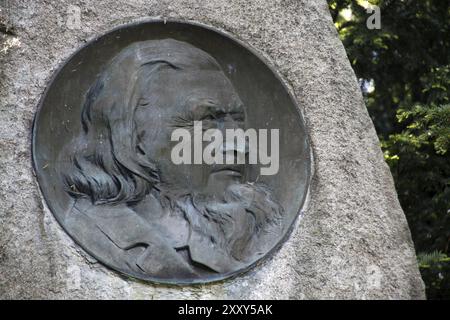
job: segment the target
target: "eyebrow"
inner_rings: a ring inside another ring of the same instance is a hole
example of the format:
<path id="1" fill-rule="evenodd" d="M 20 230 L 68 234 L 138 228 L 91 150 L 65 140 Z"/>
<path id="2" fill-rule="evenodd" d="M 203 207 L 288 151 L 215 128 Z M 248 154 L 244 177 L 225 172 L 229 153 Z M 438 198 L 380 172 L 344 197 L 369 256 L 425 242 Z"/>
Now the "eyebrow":
<path id="1" fill-rule="evenodd" d="M 221 106 L 217 104 L 198 104 L 191 107 L 188 111 L 195 115 L 206 114 L 213 114 L 226 113 L 226 110 Z"/>
<path id="2" fill-rule="evenodd" d="M 208 100 L 206 101 L 198 101 L 197 103 L 193 103 L 189 108 L 188 112 L 197 113 L 232 113 L 230 114 L 244 113 L 243 106 L 241 103 L 235 104 L 230 108 L 226 108 L 222 105 L 212 100 Z"/>

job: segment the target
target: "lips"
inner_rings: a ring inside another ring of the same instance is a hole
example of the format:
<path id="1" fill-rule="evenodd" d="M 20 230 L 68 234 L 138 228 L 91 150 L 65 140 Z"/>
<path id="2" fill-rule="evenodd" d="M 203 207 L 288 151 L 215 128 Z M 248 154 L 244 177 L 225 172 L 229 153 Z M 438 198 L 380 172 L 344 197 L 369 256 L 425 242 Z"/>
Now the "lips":
<path id="1" fill-rule="evenodd" d="M 222 173 L 227 174 L 232 176 L 236 176 L 238 177 L 242 176 L 243 172 L 243 165 L 215 165 L 213 168 L 212 173 Z"/>

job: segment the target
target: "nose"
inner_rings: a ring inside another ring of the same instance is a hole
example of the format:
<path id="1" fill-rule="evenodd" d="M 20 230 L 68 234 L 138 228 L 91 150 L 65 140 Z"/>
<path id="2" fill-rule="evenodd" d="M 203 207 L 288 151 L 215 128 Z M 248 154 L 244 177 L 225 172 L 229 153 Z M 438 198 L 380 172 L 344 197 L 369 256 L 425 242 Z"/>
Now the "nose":
<path id="1" fill-rule="evenodd" d="M 227 123 L 224 127 L 222 133 L 224 138 L 219 150 L 224 156 L 224 162 L 227 164 L 245 164 L 246 157 L 249 151 L 249 147 L 247 139 L 245 138 L 243 126 L 237 122 L 233 120 L 227 121 Z"/>

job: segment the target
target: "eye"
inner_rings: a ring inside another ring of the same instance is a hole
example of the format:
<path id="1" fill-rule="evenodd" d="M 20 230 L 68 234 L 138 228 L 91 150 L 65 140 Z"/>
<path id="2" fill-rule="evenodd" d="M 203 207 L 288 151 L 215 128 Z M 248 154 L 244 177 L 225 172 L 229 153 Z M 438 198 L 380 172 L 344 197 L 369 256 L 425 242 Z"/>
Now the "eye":
<path id="1" fill-rule="evenodd" d="M 235 112 L 237 113 L 232 113 L 232 116 L 233 120 L 240 122 L 244 122 L 245 121 L 245 117 L 243 113 L 239 112 Z"/>
<path id="2" fill-rule="evenodd" d="M 144 98 L 140 98 L 137 105 L 139 107 L 146 107 L 150 105 L 150 101 L 148 99 Z"/>
<path id="3" fill-rule="evenodd" d="M 209 114 L 207 115 L 206 115 L 200 118 L 201 121 L 212 121 L 217 119 L 213 116 L 214 115 Z"/>
<path id="4" fill-rule="evenodd" d="M 206 114 L 204 114 L 201 118 L 201 120 L 208 120 L 215 121 L 219 121 L 226 117 L 227 113 L 222 110 L 214 109 L 215 110 L 211 110 Z"/>

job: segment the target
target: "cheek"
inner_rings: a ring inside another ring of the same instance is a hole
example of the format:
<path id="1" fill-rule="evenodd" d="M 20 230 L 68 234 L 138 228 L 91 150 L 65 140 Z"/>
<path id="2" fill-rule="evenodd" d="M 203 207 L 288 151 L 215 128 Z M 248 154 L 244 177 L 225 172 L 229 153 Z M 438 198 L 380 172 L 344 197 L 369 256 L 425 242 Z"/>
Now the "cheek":
<path id="1" fill-rule="evenodd" d="M 155 161 L 157 162 L 170 160 L 171 143 L 170 140 L 170 133 L 163 130 L 157 129 L 147 129 L 144 136 L 141 141 L 141 144 L 145 150 L 146 154 Z"/>
<path id="2" fill-rule="evenodd" d="M 140 110 L 135 113 L 136 134 L 138 138 L 138 142 L 140 146 L 150 158 L 157 158 L 163 155 L 163 149 L 167 148 L 170 137 L 170 133 L 168 133 L 167 126 L 163 126 L 165 122 L 157 112 L 152 112 L 149 110 Z"/>

